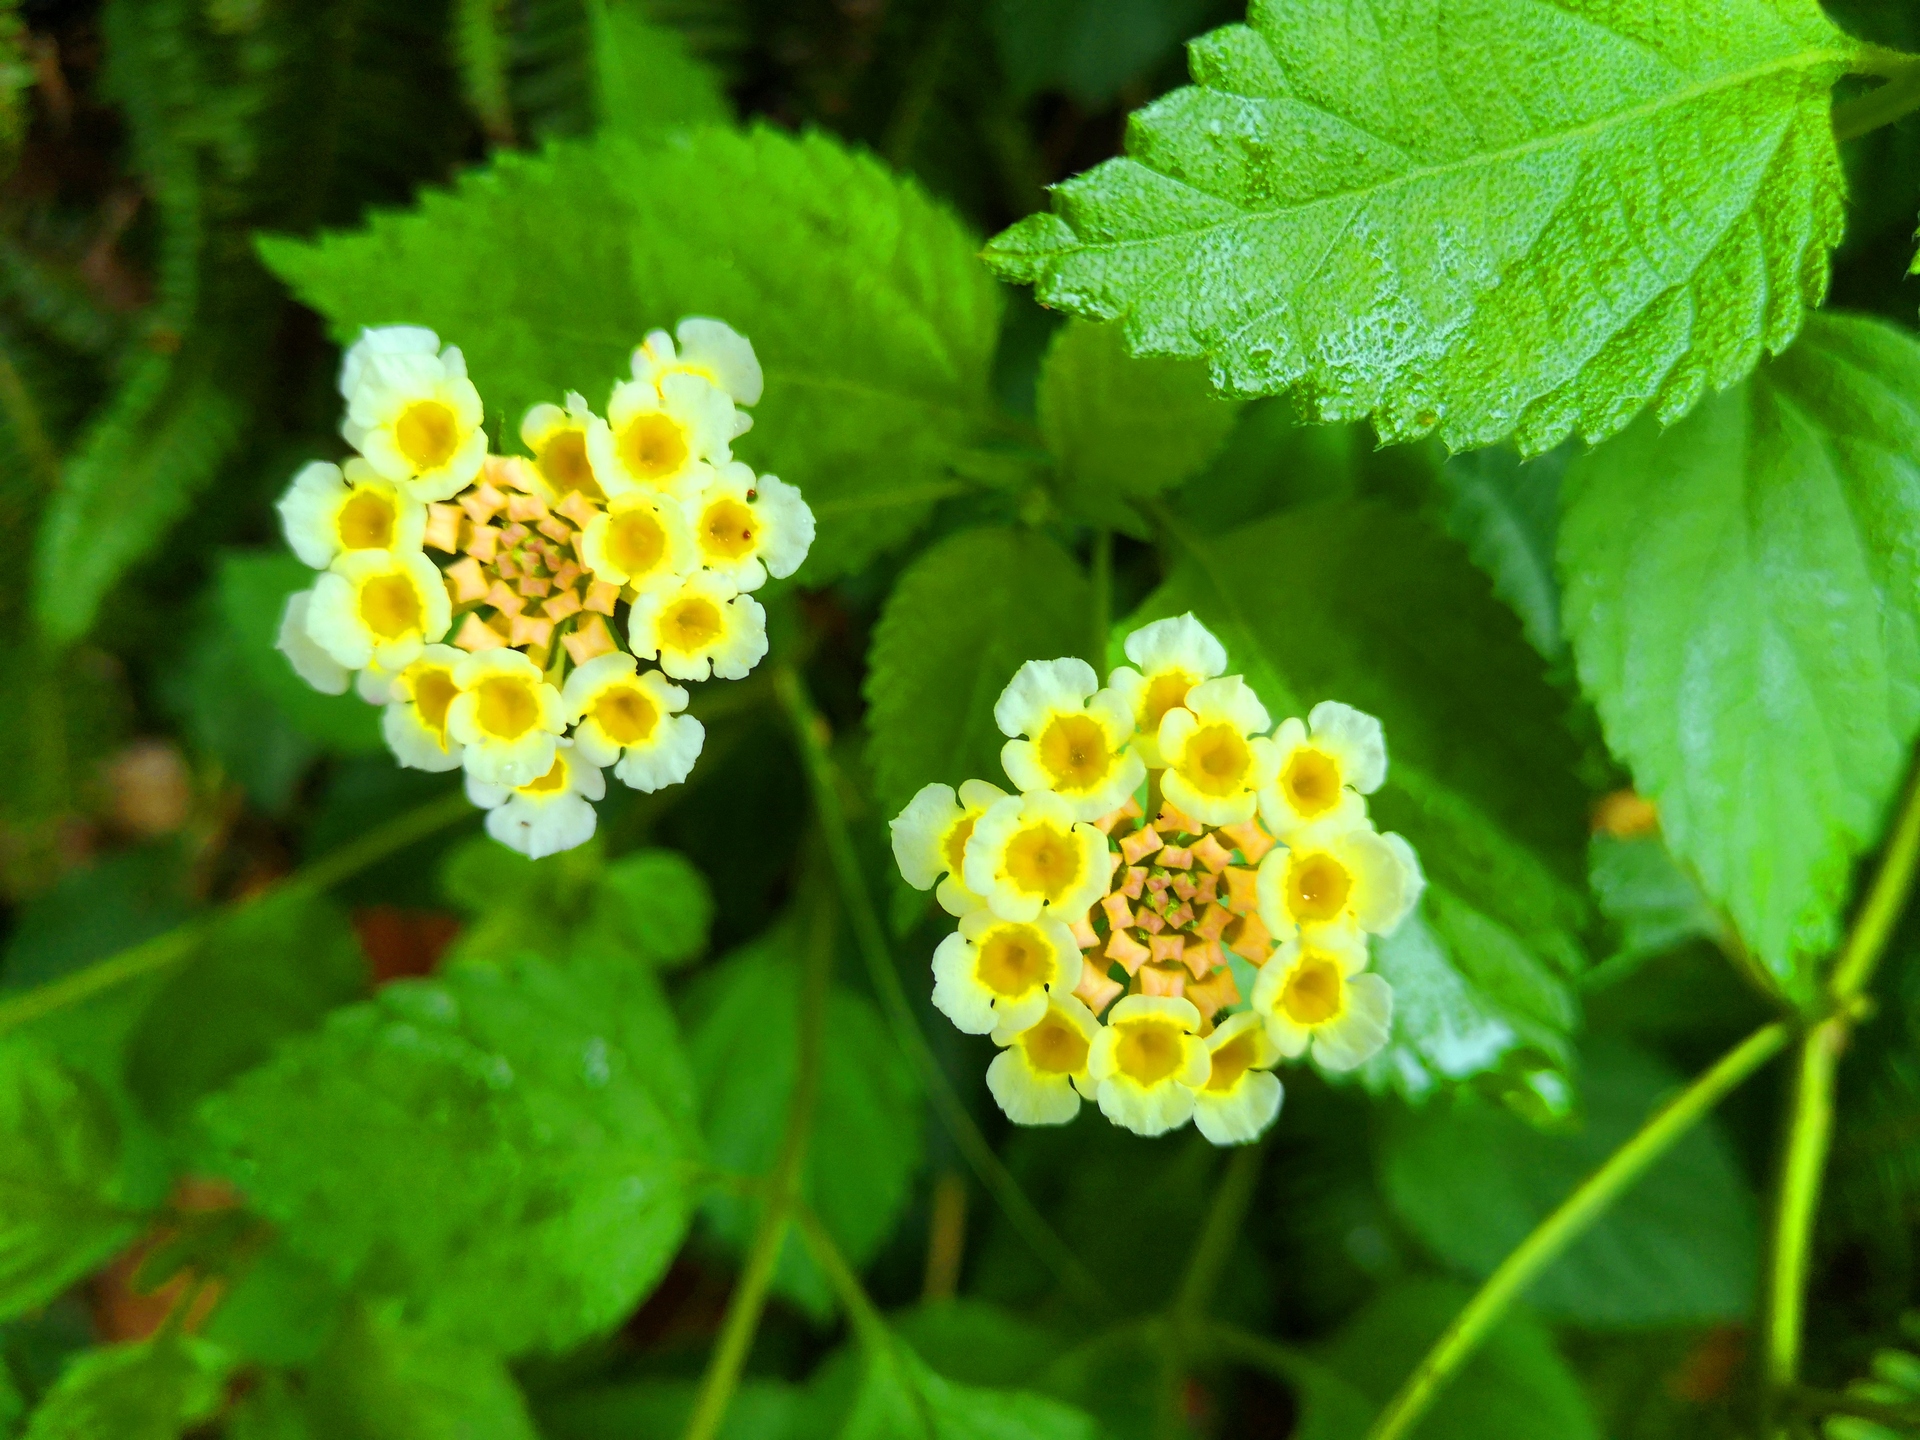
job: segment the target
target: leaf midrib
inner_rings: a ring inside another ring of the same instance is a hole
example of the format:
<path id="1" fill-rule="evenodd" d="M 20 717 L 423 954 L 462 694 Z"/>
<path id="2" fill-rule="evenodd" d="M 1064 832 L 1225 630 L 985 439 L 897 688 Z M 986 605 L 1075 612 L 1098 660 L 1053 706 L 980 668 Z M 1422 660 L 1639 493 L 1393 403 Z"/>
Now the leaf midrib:
<path id="1" fill-rule="evenodd" d="M 1448 162 L 1405 170 L 1369 185 L 1330 191 L 1297 204 L 1261 209 L 1236 208 L 1235 216 L 1203 225 L 1162 231 L 1137 238 L 1078 244 L 1077 250 L 1103 253 L 1198 236 L 1342 202 L 1360 202 L 1403 186 L 1483 167 L 1491 167 L 1587 139 L 1714 94 L 1799 69 L 1811 70 L 1833 62 L 1848 64 L 1858 57 L 1857 49 L 1820 48 L 1808 50 L 1680 89 L 1578 126 L 1549 132 L 1521 143 Z M 1153 171 L 1189 190 L 1216 201 L 1224 198 L 1161 170 Z M 1372 133 L 1342 115 L 1314 106 L 1360 133 Z M 1137 159 L 1132 162 L 1153 169 Z"/>

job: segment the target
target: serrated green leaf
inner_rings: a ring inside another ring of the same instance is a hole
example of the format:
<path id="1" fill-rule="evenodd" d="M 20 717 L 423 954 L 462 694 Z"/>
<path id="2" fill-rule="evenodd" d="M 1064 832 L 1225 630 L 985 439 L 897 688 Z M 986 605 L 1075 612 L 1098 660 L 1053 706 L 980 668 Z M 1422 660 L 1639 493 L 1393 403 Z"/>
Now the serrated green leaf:
<path id="1" fill-rule="evenodd" d="M 871 1000 L 836 986 L 828 1000 L 819 1094 L 802 1181 L 802 1193 L 852 1264 L 870 1260 L 898 1224 L 923 1153 L 918 1083 Z M 715 1166 L 737 1174 L 765 1174 L 779 1151 L 797 1071 L 801 971 L 791 956 L 798 944 L 792 926 L 782 925 L 700 975 L 687 997 L 688 1051 L 699 1088 L 701 1120 Z M 797 1235 L 790 1233 L 776 1272 L 775 1286 L 820 1318 L 831 1312 L 828 1283 Z M 746 1248 L 760 1207 L 744 1196 L 716 1191 L 704 1208 L 715 1234 L 732 1249 Z"/>
<path id="2" fill-rule="evenodd" d="M 1878 320 L 1821 315 L 1794 349 L 1669 431 L 1647 422 L 1569 467 L 1560 548 L 1566 623 L 1584 689 L 1594 700 L 1610 748 L 1633 768 L 1637 789 L 1659 806 L 1664 837 L 1762 961 L 1794 994 L 1810 994 L 1813 962 L 1835 942 L 1853 861 L 1876 837 L 1920 723 L 1920 358 L 1920 343 Z"/>
<path id="3" fill-rule="evenodd" d="M 975 259 L 976 242 L 946 209 L 870 157 L 826 136 L 709 128 L 643 146 L 618 138 L 557 147 L 538 158 L 507 155 L 407 214 L 379 217 L 367 231 L 330 236 L 312 245 L 277 238 L 261 244 L 267 263 L 328 319 L 339 338 L 403 316 L 462 346 L 491 417 L 513 431 L 526 407 L 576 388 L 600 406 L 644 333 L 692 313 L 722 317 L 753 341 L 766 373 L 766 393 L 735 453 L 801 487 L 818 520 L 818 541 L 801 577 L 817 583 L 858 568 L 920 527 L 937 499 L 965 488 L 947 467 L 984 420 L 999 308 L 997 289 Z"/>
<path id="4" fill-rule="evenodd" d="M 1616 928 L 1620 944 L 1608 962 L 1614 974 L 1640 960 L 1653 958 L 1693 938 L 1719 942 L 1722 924 L 1692 878 L 1680 868 L 1658 834 L 1624 838 L 1597 833 L 1590 845 L 1590 884 L 1600 913 Z"/>
<path id="5" fill-rule="evenodd" d="M 1829 116 L 1829 89 L 1859 53 L 1810 0 L 1706 0 L 1694 5 L 1621 7 L 1606 0 L 1405 0 L 1356 15 L 1338 0 L 1253 4 L 1247 24 L 1214 31 L 1189 47 L 1195 82 L 1133 116 L 1126 154 L 1056 188 L 1058 214 L 1030 217 L 991 244 L 987 259 L 1006 278 L 1032 282 L 1041 301 L 1099 319 L 1124 316 L 1136 352 L 1208 357 L 1216 385 L 1236 395 L 1302 390 L 1327 420 L 1370 416 L 1388 441 L 1437 430 L 1456 449 L 1515 437 L 1524 451 L 1545 450 L 1572 431 L 1598 440 L 1650 405 L 1668 421 L 1789 342 L 1826 287 L 1826 255 L 1841 235 L 1843 191 Z"/>
<path id="6" fill-rule="evenodd" d="M 1471 1094 L 1419 1111 L 1395 1112 L 1380 1149 L 1382 1184 L 1402 1220 L 1439 1258 L 1482 1279 L 1568 1194 L 1643 1125 L 1656 1106 L 1685 1083 L 1664 1064 L 1619 1041 L 1599 1041 L 1583 1051 L 1581 1122 L 1568 1133 L 1544 1133 Z M 1541 1274 L 1524 1298 L 1544 1318 L 1596 1329 L 1702 1324 L 1745 1318 L 1753 1300 L 1759 1239 L 1757 1205 L 1730 1146 L 1710 1119 L 1684 1137 L 1639 1181 L 1626 1201 L 1608 1211 Z"/>
<path id="7" fill-rule="evenodd" d="M 624 856 L 606 867 L 594 891 L 579 944 L 608 946 L 622 958 L 668 967 L 687 963 L 705 950 L 714 914 L 714 900 L 704 877 L 685 856 L 671 850 L 646 850 Z"/>
<path id="8" fill-rule="evenodd" d="M 1217 451 L 1233 427 L 1240 408 L 1213 395 L 1203 367 L 1194 361 L 1129 358 L 1119 327 L 1074 320 L 1057 331 L 1043 361 L 1037 383 L 1037 416 L 1044 442 L 1059 464 L 1063 502 L 1092 520 L 1134 528 L 1125 501 L 1158 494 L 1196 474 Z"/>
<path id="9" fill-rule="evenodd" d="M 1528 642 L 1551 662 L 1566 653 L 1560 622 L 1560 595 L 1555 559 L 1559 519 L 1560 481 L 1566 458 L 1560 451 L 1523 462 L 1512 450 L 1496 448 L 1455 456 L 1438 469 L 1440 492 L 1445 498 L 1442 516 L 1446 531 L 1466 547 L 1475 564 L 1488 576 L 1495 592 L 1520 618 Z"/>
<path id="10" fill-rule="evenodd" d="M 648 22 L 634 5 L 611 0 L 587 0 L 600 124 L 607 131 L 641 138 L 666 127 L 729 123 L 733 116 L 718 75 L 707 65 L 693 57 L 685 40 L 673 30 Z"/>
<path id="11" fill-rule="evenodd" d="M 1547 1331 L 1523 1312 L 1513 1312 L 1489 1334 L 1479 1350 L 1438 1395 L 1415 1433 L 1422 1440 L 1602 1440 L 1580 1381 L 1559 1356 Z M 1463 1287 L 1435 1280 L 1409 1280 L 1388 1287 L 1337 1335 L 1324 1355 L 1329 1366 L 1378 1404 L 1386 1403 L 1471 1294 Z"/>
<path id="12" fill-rule="evenodd" d="M 1458 548 L 1423 523 L 1376 506 L 1341 501 L 1287 512 L 1211 540 L 1198 539 L 1128 625 L 1190 610 L 1224 640 L 1232 669 L 1243 672 L 1275 716 L 1302 715 L 1320 699 L 1339 699 L 1381 718 L 1392 763 L 1386 785 L 1369 800 L 1376 822 L 1410 839 L 1431 882 L 1421 910 L 1399 934 L 1374 949 L 1398 999 L 1393 1041 L 1365 1075 L 1417 1098 L 1439 1083 L 1506 1066 L 1525 1070 L 1566 1059 L 1565 1035 L 1578 1018 L 1567 980 L 1584 964 L 1577 936 L 1587 917 L 1582 891 L 1586 799 L 1572 776 L 1576 750 L 1561 720 L 1563 702 L 1545 681 L 1541 662 Z"/>
<path id="13" fill-rule="evenodd" d="M 0 1317 L 8 1318 L 41 1306 L 127 1244 L 140 1229 L 140 1217 L 125 1205 L 120 1180 L 120 1131 L 109 1098 L 93 1080 L 68 1067 L 42 1046 L 15 1035 L 0 1043 Z"/>
<path id="14" fill-rule="evenodd" d="M 999 753 L 1004 741 L 992 718 L 993 703 L 1024 661 L 1086 652 L 1093 635 L 1091 590 L 1078 564 L 1049 538 L 1033 531 L 983 527 L 958 533 L 929 548 L 900 576 L 875 630 L 866 683 L 871 760 L 881 803 L 892 816 L 926 783 L 958 784 L 968 778 L 1002 781 Z"/>
<path id="15" fill-rule="evenodd" d="M 955 1383 L 938 1374 L 889 1332 L 860 1346 L 859 1375 L 844 1414 L 824 1432 L 839 1440 L 1096 1440 L 1098 1432 L 1089 1416 L 1057 1401 L 1029 1392 L 990 1389 Z"/>
<path id="16" fill-rule="evenodd" d="M 69 1364 L 29 1420 L 22 1440 L 177 1440 L 192 1426 L 215 1415 L 222 1401 L 228 1361 L 218 1348 L 188 1335 L 168 1339 L 83 1352 Z"/>
<path id="17" fill-rule="evenodd" d="M 297 675 L 275 643 L 287 597 L 314 584 L 317 574 L 282 550 L 226 551 L 220 558 L 216 583 L 220 612 L 246 661 L 249 675 L 294 730 L 318 744 L 343 753 L 374 753 L 385 749 L 380 730 L 380 711 L 351 693 L 332 697 L 315 691 Z"/>
<path id="18" fill-rule="evenodd" d="M 436 980 L 389 984 L 374 1001 L 335 1012 L 321 1032 L 286 1043 L 275 1058 L 202 1106 L 214 1167 L 242 1187 L 253 1206 L 342 1283 L 403 1302 L 408 1321 L 503 1353 L 563 1347 L 616 1323 L 658 1279 L 685 1231 L 689 1207 L 684 1170 L 693 1156 L 691 1085 L 668 1011 L 650 974 L 627 964 L 557 964 L 526 956 L 509 964 L 461 963 Z"/>
<path id="19" fill-rule="evenodd" d="M 169 975 L 128 1036 L 126 1058 L 128 1086 L 155 1121 L 169 1128 L 183 1121 L 196 1101 L 267 1059 L 280 1041 L 315 1027 L 331 1009 L 362 997 L 367 985 L 366 962 L 345 917 L 327 901 L 295 892 L 271 896 L 230 915 L 206 938 L 192 959 Z"/>

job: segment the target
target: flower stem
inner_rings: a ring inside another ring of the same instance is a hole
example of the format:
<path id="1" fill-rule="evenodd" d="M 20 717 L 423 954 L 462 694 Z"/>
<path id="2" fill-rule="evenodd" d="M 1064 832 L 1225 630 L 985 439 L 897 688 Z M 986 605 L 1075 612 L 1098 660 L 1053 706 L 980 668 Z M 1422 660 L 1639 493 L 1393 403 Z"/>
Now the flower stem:
<path id="1" fill-rule="evenodd" d="M 70 974 L 0 1002 L 0 1035 L 147 975 L 162 972 L 185 960 L 226 913 L 277 894 L 325 891 L 380 860 L 478 811 L 457 791 L 402 815 L 236 904 L 194 919 Z"/>
<path id="2" fill-rule="evenodd" d="M 935 1110 L 972 1170 L 1028 1245 L 1082 1305 L 1100 1309 L 1107 1304 L 1105 1290 L 1027 1198 L 978 1129 L 926 1041 L 907 1000 L 854 845 L 843 799 L 844 779 L 830 752 L 831 733 L 795 668 L 783 665 L 774 675 L 774 689 L 789 717 L 802 757 L 825 843 L 855 939 L 891 1029 L 920 1075 Z"/>
<path id="3" fill-rule="evenodd" d="M 1367 1440 L 1393 1440 L 1408 1433 L 1443 1386 L 1463 1367 L 1523 1290 L 1655 1162 L 1715 1106 L 1719 1100 L 1785 1047 L 1795 1031 L 1794 1023 L 1782 1019 L 1757 1030 L 1662 1108 L 1509 1254 L 1446 1329 L 1370 1429 Z"/>
<path id="4" fill-rule="evenodd" d="M 819 1094 L 825 1011 L 837 936 L 836 907 L 831 892 L 822 890 L 816 903 L 811 925 L 800 1007 L 797 1073 L 780 1150 L 768 1183 L 765 1201 L 740 1279 L 730 1299 L 719 1337 L 699 1387 L 683 1440 L 711 1440 L 719 1431 L 744 1368 L 791 1221 L 800 1202 L 801 1181 Z"/>

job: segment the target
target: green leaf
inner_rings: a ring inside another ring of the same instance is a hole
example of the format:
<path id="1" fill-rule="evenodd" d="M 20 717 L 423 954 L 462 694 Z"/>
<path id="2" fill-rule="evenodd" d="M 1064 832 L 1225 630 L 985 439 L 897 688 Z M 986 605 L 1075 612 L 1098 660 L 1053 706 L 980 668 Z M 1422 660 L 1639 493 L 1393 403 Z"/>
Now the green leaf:
<path id="1" fill-rule="evenodd" d="M 188 1335 L 169 1339 L 84 1352 L 68 1365 L 28 1422 L 23 1440 L 176 1440 L 191 1427 L 216 1415 L 223 1400 L 227 1361 L 218 1348 Z"/>
<path id="2" fill-rule="evenodd" d="M 1607 962 L 1611 973 L 1668 951 L 1692 938 L 1719 942 L 1723 926 L 1691 877 L 1682 870 L 1657 834 L 1625 838 L 1596 833 L 1590 846 L 1590 883 L 1600 913 L 1618 930 L 1619 945 Z"/>
<path id="3" fill-rule="evenodd" d="M 1459 549 L 1418 520 L 1366 504 L 1337 502 L 1282 513 L 1213 540 L 1188 537 L 1188 551 L 1129 624 L 1191 610 L 1214 631 L 1275 716 L 1302 715 L 1320 699 L 1339 699 L 1382 719 L 1392 763 L 1386 785 L 1369 800 L 1378 825 L 1407 836 L 1431 881 L 1419 911 L 1398 934 L 1375 948 L 1381 972 L 1396 986 L 1396 1019 L 1391 1046 L 1365 1072 L 1370 1083 L 1419 1097 L 1437 1084 L 1504 1067 L 1521 1074 L 1567 1059 L 1566 1034 L 1578 1019 L 1567 981 L 1584 963 L 1577 936 L 1588 916 L 1583 895 L 1585 798 L 1573 777 L 1576 749 L 1562 722 L 1563 701 L 1545 680 L 1541 662 Z"/>
<path id="4" fill-rule="evenodd" d="M 547 1440 L 607 1440 L 611 1437 L 675 1437 L 683 1434 L 695 1400 L 697 1382 L 650 1379 L 573 1391 L 539 1406 L 539 1433 Z M 818 1440 L 819 1430 L 813 1423 L 813 1411 L 804 1388 L 782 1382 L 746 1379 L 735 1390 L 715 1440 Z"/>
<path id="5" fill-rule="evenodd" d="M 610 946 L 616 955 L 668 967 L 684 964 L 705 951 L 714 913 L 714 901 L 704 876 L 685 856 L 671 850 L 657 849 L 631 853 L 608 865 L 593 893 L 581 943 Z"/>
<path id="6" fill-rule="evenodd" d="M 380 731 L 380 711 L 351 694 L 330 697 L 314 690 L 294 672 L 285 655 L 276 648 L 281 616 L 289 595 L 312 586 L 318 576 L 288 553 L 278 550 L 236 551 L 222 553 L 216 584 L 221 615 L 246 661 L 249 676 L 294 730 L 320 746 L 346 753 L 371 753 L 385 751 Z"/>
<path id="7" fill-rule="evenodd" d="M 1497 596 L 1519 616 L 1528 642 L 1551 662 L 1566 653 L 1560 620 L 1560 589 L 1554 566 L 1559 522 L 1560 481 L 1566 458 L 1560 451 L 1523 462 L 1511 449 L 1493 448 L 1453 457 L 1439 471 L 1445 530 L 1466 547 L 1475 564 L 1489 577 Z"/>
<path id="8" fill-rule="evenodd" d="M 16 1035 L 0 1043 L 0 1319 L 38 1308 L 126 1245 L 140 1229 L 140 1217 L 125 1206 L 120 1185 L 120 1131 L 109 1099 L 94 1081 L 66 1066 L 40 1046 Z"/>
<path id="9" fill-rule="evenodd" d="M 1814 960 L 1834 945 L 1853 863 L 1878 834 L 1920 722 L 1920 343 L 1877 320 L 1821 315 L 1794 349 L 1669 431 L 1647 422 L 1570 466 L 1560 548 L 1567 625 L 1584 690 L 1594 699 L 1609 746 L 1632 767 L 1637 790 L 1658 805 L 1665 838 L 1757 955 L 1793 994 L 1811 995 Z"/>
<path id="10" fill-rule="evenodd" d="M 1301 390 L 1326 420 L 1371 416 L 1387 441 L 1438 430 L 1455 449 L 1515 437 L 1524 451 L 1545 450 L 1572 431 L 1598 440 L 1649 404 L 1668 421 L 1789 342 L 1826 287 L 1826 253 L 1840 238 L 1844 192 L 1829 120 L 1829 89 L 1859 53 L 1810 0 L 1707 0 L 1685 7 L 1623 7 L 1601 0 L 1400 3 L 1356 15 L 1340 0 L 1268 1 L 1189 47 L 1195 82 L 1133 116 L 1126 154 L 1055 188 L 1058 214 L 1031 216 L 992 242 L 986 257 L 1003 278 L 1034 283 L 1040 301 L 1098 319 L 1126 316 L 1128 343 L 1139 353 L 1208 357 L 1216 385 L 1235 395 Z"/>
<path id="11" fill-rule="evenodd" d="M 649 23 L 633 5 L 610 0 L 586 0 L 590 23 L 600 124 L 607 131 L 641 138 L 666 127 L 729 123 L 734 118 L 717 73 L 693 57 L 684 39 L 672 29 Z"/>
<path id="12" fill-rule="evenodd" d="M 875 629 L 866 688 L 872 764 L 881 803 L 892 816 L 927 782 L 957 785 L 969 777 L 1000 781 L 999 753 L 1004 741 L 992 717 L 994 703 L 1019 666 L 1029 659 L 1084 653 L 1093 637 L 1092 592 L 1078 564 L 1048 537 L 1026 529 L 980 528 L 949 536 L 918 557 L 897 582 Z"/>
<path id="13" fill-rule="evenodd" d="M 844 1414 L 825 1431 L 837 1440 L 1040 1440 L 1096 1440 L 1097 1430 L 1089 1416 L 1057 1401 L 1027 1392 L 989 1389 L 948 1381 L 931 1369 L 889 1332 L 860 1345 L 859 1374 Z"/>
<path id="14" fill-rule="evenodd" d="M 505 39 L 500 27 L 505 0 L 455 0 L 453 48 L 458 65 L 465 100 L 493 141 L 510 141 L 513 135 L 513 119 L 509 102 Z"/>
<path id="15" fill-rule="evenodd" d="M 501 961 L 526 951 L 556 957 L 567 954 L 567 939 L 596 896 L 605 861 L 602 847 L 595 841 L 533 862 L 484 835 L 470 837 L 449 853 L 440 876 L 441 889 L 457 907 L 471 914 L 448 952 L 453 958 Z M 603 963 L 615 958 L 610 953 L 593 956 Z"/>
<path id="16" fill-rule="evenodd" d="M 600 406 L 644 333 L 692 314 L 719 316 L 752 339 L 766 372 L 766 392 L 735 452 L 801 487 L 818 520 L 819 539 L 801 577 L 816 584 L 856 569 L 919 529 L 937 499 L 965 488 L 948 467 L 984 421 L 999 309 L 997 288 L 975 260 L 976 242 L 948 210 L 868 156 L 819 133 L 796 137 L 765 129 L 702 129 L 644 146 L 616 138 L 554 148 L 539 158 L 508 155 L 406 214 L 379 217 L 368 230 L 309 243 L 263 240 L 262 255 L 346 339 L 361 326 L 408 319 L 461 346 L 491 415 L 512 433 L 526 407 L 576 388 Z"/>
<path id="17" fill-rule="evenodd" d="M 35 612 L 44 631 L 56 641 L 74 640 L 89 630 L 110 587 L 155 543 L 238 444 L 246 410 L 219 373 L 209 367 L 180 364 L 172 355 L 144 356 L 104 414 L 93 423 L 66 464 L 42 519 L 35 555 Z"/>
<path id="18" fill-rule="evenodd" d="M 367 985 L 366 963 L 345 917 L 327 901 L 295 892 L 275 895 L 237 911 L 219 925 L 184 966 L 175 969 L 146 1008 L 127 1040 L 127 1077 L 130 1088 L 156 1121 L 170 1127 L 182 1121 L 197 1101 L 268 1058 L 278 1042 L 317 1026 L 329 1010 L 362 997 Z"/>
<path id="19" fill-rule="evenodd" d="M 1111 102 L 1128 83 L 1156 71 L 1173 58 L 1178 44 L 1216 8 L 1204 0 L 995 0 L 990 18 L 1002 66 L 1015 96 L 1024 97 L 1046 89 L 1064 90 L 1083 106 L 1096 111 Z"/>
<path id="20" fill-rule="evenodd" d="M 283 1044 L 276 1058 L 202 1106 L 216 1169 L 242 1187 L 254 1207 L 343 1284 L 403 1301 L 408 1321 L 503 1353 L 562 1348 L 617 1323 L 656 1282 L 685 1232 L 689 1207 L 684 1171 L 693 1154 L 691 1087 L 669 1014 L 650 974 L 627 964 L 565 966 L 525 956 L 510 964 L 461 963 L 436 980 L 389 984 L 375 1001 L 335 1012 L 321 1032 Z"/>
<path id="21" fill-rule="evenodd" d="M 1080 514 L 1130 530 L 1138 526 L 1124 501 L 1156 495 L 1196 474 L 1219 449 L 1236 422 L 1239 407 L 1214 397 L 1203 366 L 1191 361 L 1129 358 L 1119 325 L 1101 326 L 1075 320 L 1057 331 L 1042 363 L 1037 385 L 1037 415 L 1043 439 L 1059 465 L 1063 500 Z"/>
<path id="22" fill-rule="evenodd" d="M 803 1194 L 849 1260 L 859 1266 L 873 1257 L 900 1219 L 922 1156 L 921 1109 L 916 1079 L 871 1001 L 837 986 L 828 998 L 820 1087 L 803 1177 Z M 683 1008 L 690 1017 L 688 1049 L 699 1088 L 701 1118 L 714 1165 L 727 1172 L 756 1175 L 770 1172 L 780 1147 L 797 1075 L 800 973 L 790 956 L 797 944 L 792 926 L 782 925 L 699 976 Z M 830 1313 L 832 1292 L 798 1236 L 790 1233 L 776 1273 L 775 1285 L 819 1318 Z M 716 1191 L 704 1207 L 714 1232 L 728 1247 L 745 1249 L 760 1207 L 744 1196 Z"/>
<path id="23" fill-rule="evenodd" d="M 1600 1432 L 1579 1381 L 1556 1352 L 1547 1331 L 1522 1313 L 1511 1313 L 1489 1335 L 1479 1351 L 1437 1396 L 1425 1419 L 1412 1431 L 1417 1440 L 1600 1440 Z M 1378 1404 L 1385 1404 L 1470 1295 L 1463 1287 L 1435 1280 L 1413 1280 L 1391 1285 L 1336 1335 L 1325 1357 L 1329 1366 Z"/>
<path id="24" fill-rule="evenodd" d="M 1657 1060 L 1618 1041 L 1600 1041 L 1583 1051 L 1582 1122 L 1567 1133 L 1545 1133 L 1469 1094 L 1446 1104 L 1394 1115 L 1379 1157 L 1383 1187 L 1402 1220 L 1438 1257 L 1476 1278 L 1484 1278 L 1563 1199 L 1642 1126 L 1658 1104 L 1682 1085 L 1684 1079 Z M 1753 1303 L 1759 1238 L 1756 1203 L 1729 1143 L 1710 1118 L 1682 1139 L 1635 1186 L 1629 1200 L 1609 1210 L 1538 1278 L 1524 1297 L 1542 1317 L 1596 1329 L 1698 1324 L 1743 1319 Z"/>
<path id="25" fill-rule="evenodd" d="M 320 748 L 291 722 L 261 685 L 244 642 L 217 610 L 216 596 L 208 595 L 196 609 L 195 624 L 180 663 L 159 677 L 158 691 L 190 743 L 235 780 L 259 809 L 283 816 L 292 804 L 300 782 Z"/>

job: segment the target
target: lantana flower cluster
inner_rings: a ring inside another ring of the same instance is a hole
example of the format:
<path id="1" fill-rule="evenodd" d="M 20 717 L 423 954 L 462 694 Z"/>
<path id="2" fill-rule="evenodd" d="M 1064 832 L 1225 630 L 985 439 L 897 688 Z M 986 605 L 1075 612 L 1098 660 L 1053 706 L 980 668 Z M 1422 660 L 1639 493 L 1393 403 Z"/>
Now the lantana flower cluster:
<path id="1" fill-rule="evenodd" d="M 891 824 L 894 855 L 908 884 L 929 890 L 959 924 L 933 954 L 933 1002 L 962 1032 L 989 1035 L 1000 1048 L 985 1077 L 998 1104 L 1016 1124 L 1065 1124 L 1089 1098 L 1112 1123 L 1154 1136 L 1192 1122 L 1215 1145 L 1249 1143 L 1273 1123 L 1283 1096 L 1274 1065 L 1307 1057 L 1328 1072 L 1354 1069 L 1385 1045 L 1393 1013 L 1390 985 L 1369 969 L 1369 937 L 1391 935 L 1416 903 L 1425 881 L 1408 842 L 1371 825 L 1365 799 L 1385 781 L 1388 755 L 1377 719 L 1332 700 L 1277 725 L 1241 675 L 1226 675 L 1226 650 L 1192 615 L 1153 622 L 1125 639 L 1127 658 L 1101 688 L 1095 670 L 1078 658 L 1027 662 L 995 704 L 1011 794 L 983 780 L 925 786 Z M 1254 968 L 1251 993 L 1243 997 L 1230 956 Z"/>
<path id="2" fill-rule="evenodd" d="M 580 845 L 593 834 L 606 776 L 647 793 L 685 780 L 705 741 L 682 681 L 744 678 L 766 653 L 765 614 L 751 592 L 800 566 L 814 538 L 814 519 L 797 489 L 732 457 L 764 385 L 751 343 L 720 321 L 694 317 L 645 337 L 599 415 L 579 393 L 531 407 L 519 425 L 526 456 L 489 454 L 482 403 L 459 351 L 429 330 L 405 326 L 367 329 L 345 355 L 340 376 L 349 459 L 305 465 L 278 504 L 289 545 L 319 575 L 312 588 L 289 597 L 277 643 L 308 684 L 333 695 L 353 685 L 364 700 L 383 707 L 382 732 L 400 765 L 428 771 L 465 770 L 466 789 L 495 838 L 535 858 Z"/>

